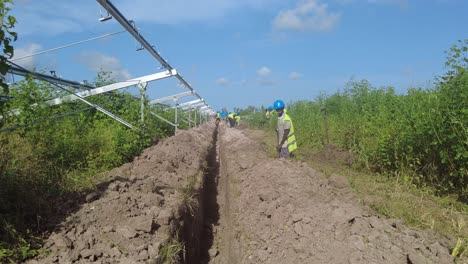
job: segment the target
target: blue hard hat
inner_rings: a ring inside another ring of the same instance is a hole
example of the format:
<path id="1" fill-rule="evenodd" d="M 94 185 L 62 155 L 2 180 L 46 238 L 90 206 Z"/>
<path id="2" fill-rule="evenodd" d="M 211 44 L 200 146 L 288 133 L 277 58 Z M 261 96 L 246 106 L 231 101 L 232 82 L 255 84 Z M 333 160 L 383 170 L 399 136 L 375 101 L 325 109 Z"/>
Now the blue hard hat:
<path id="1" fill-rule="evenodd" d="M 268 105 L 267 110 L 270 111 L 274 110 L 273 106 L 269 106 Z"/>
<path id="2" fill-rule="evenodd" d="M 281 100 L 276 100 L 273 105 L 274 109 L 277 110 L 284 108 L 285 106 L 284 102 Z"/>
<path id="3" fill-rule="evenodd" d="M 237 115 L 241 115 L 240 114 L 239 110 L 238 112 L 236 112 Z"/>

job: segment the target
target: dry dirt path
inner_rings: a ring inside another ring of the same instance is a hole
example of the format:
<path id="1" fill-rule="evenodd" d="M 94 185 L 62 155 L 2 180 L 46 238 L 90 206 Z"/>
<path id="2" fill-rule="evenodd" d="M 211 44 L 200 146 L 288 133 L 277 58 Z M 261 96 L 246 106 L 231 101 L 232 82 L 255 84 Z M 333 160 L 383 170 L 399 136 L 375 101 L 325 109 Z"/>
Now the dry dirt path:
<path id="1" fill-rule="evenodd" d="M 220 170 L 218 190 L 218 200 L 221 209 L 219 225 L 216 229 L 215 243 L 210 253 L 213 257 L 209 263 L 378 263 L 454 263 L 444 241 L 428 234 L 411 230 L 396 220 L 387 220 L 373 214 L 359 205 L 344 177 L 334 175 L 328 179 L 302 162 L 268 158 L 259 144 L 246 136 L 244 131 L 222 127 L 220 134 Z"/>
<path id="2" fill-rule="evenodd" d="M 211 263 L 215 264 L 270 263 L 454 263 L 444 240 L 428 234 L 411 230 L 397 221 L 383 219 L 362 208 L 356 200 L 345 178 L 335 175 L 328 179 L 313 169 L 300 162 L 268 158 L 258 143 L 248 137 L 244 131 L 208 124 L 189 131 L 183 131 L 146 150 L 132 162 L 108 172 L 109 181 L 100 184 L 95 192 L 87 196 L 87 202 L 83 204 L 51 233 L 45 244 L 49 254 L 28 263 L 162 263 L 166 260 L 175 263 Z"/>

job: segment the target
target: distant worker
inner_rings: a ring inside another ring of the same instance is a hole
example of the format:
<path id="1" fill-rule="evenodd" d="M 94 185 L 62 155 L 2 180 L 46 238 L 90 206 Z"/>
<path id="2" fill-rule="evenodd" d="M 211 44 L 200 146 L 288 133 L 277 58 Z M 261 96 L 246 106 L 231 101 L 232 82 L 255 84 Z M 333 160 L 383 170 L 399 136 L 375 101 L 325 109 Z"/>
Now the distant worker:
<path id="1" fill-rule="evenodd" d="M 227 112 L 225 112 L 225 114 L 224 118 L 226 126 L 229 126 L 229 118 L 228 117 L 229 113 Z"/>
<path id="2" fill-rule="evenodd" d="M 274 109 L 273 106 L 268 106 L 266 110 L 264 111 L 266 111 L 265 116 L 267 119 L 270 119 L 271 114 Z"/>
<path id="3" fill-rule="evenodd" d="M 234 127 L 235 126 L 235 122 L 234 113 L 230 112 L 229 112 L 228 116 L 229 124 L 230 127 Z"/>
<path id="4" fill-rule="evenodd" d="M 221 119 L 221 115 L 220 112 L 217 112 L 216 115 L 216 125 L 218 125 L 219 124 Z"/>
<path id="5" fill-rule="evenodd" d="M 235 125 L 236 127 L 239 126 L 240 118 L 240 112 L 236 112 L 235 117 L 234 115 L 235 119 Z"/>
<path id="6" fill-rule="evenodd" d="M 276 100 L 273 105 L 273 106 L 276 111 L 278 115 L 277 134 L 278 138 L 277 145 L 276 149 L 278 153 L 280 158 L 289 158 L 292 156 L 292 152 L 297 149 L 297 145 L 295 136 L 294 127 L 291 119 L 285 110 L 285 103 L 281 100 Z"/>

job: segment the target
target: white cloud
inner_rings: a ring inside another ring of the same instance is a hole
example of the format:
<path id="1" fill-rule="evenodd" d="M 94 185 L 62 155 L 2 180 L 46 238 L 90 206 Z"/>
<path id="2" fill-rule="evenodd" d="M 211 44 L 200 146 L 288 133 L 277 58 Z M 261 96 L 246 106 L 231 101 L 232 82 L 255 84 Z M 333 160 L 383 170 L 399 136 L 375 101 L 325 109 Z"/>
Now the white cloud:
<path id="1" fill-rule="evenodd" d="M 296 80 L 302 78 L 303 75 L 301 73 L 295 72 L 291 72 L 288 77 L 293 80 Z"/>
<path id="2" fill-rule="evenodd" d="M 222 77 L 216 80 L 216 84 L 217 84 L 221 86 L 225 86 L 229 85 L 230 81 L 223 77 Z"/>
<path id="3" fill-rule="evenodd" d="M 257 73 L 259 77 L 257 80 L 257 83 L 263 86 L 270 86 L 275 85 L 275 82 L 269 78 L 270 73 L 271 75 L 271 71 L 268 67 L 264 66 L 257 70 Z"/>
<path id="4" fill-rule="evenodd" d="M 274 81 L 270 79 L 259 79 L 257 80 L 260 85 L 265 86 L 274 86 L 276 84 L 275 81 Z"/>
<path id="5" fill-rule="evenodd" d="M 296 8 L 287 10 L 280 11 L 280 12 L 274 20 L 273 25 L 274 28 L 280 30 L 306 31 L 313 32 L 328 31 L 334 28 L 339 21 L 341 16 L 339 13 L 332 13 L 328 11 L 328 5 L 321 3 L 317 0 L 307 0 L 301 2 Z"/>
<path id="6" fill-rule="evenodd" d="M 132 78 L 132 77 L 128 70 L 122 66 L 120 62 L 117 58 L 110 56 L 94 51 L 86 51 L 82 52 L 78 58 L 78 61 L 84 65 L 90 70 L 96 73 L 100 72 L 101 70 L 109 72 L 112 72 L 111 77 L 117 81 L 127 80 Z"/>
<path id="7" fill-rule="evenodd" d="M 271 70 L 267 67 L 264 66 L 257 70 L 258 75 L 262 76 L 266 76 L 270 74 L 271 72 Z"/>
<path id="8" fill-rule="evenodd" d="M 36 53 L 41 50 L 42 47 L 38 44 L 34 43 L 32 43 L 24 47 L 18 47 L 14 48 L 14 55 L 12 59 L 14 63 L 15 63 L 25 68 L 30 68 L 35 66 L 35 57 L 33 56 L 22 59 L 16 60 L 15 59 L 19 58 Z"/>

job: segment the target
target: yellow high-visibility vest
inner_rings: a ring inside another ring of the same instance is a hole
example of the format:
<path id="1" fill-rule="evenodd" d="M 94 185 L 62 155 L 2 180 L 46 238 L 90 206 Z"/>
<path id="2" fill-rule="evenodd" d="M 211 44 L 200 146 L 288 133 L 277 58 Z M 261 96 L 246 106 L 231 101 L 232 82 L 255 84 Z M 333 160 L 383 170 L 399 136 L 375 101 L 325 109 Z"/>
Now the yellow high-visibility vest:
<path id="1" fill-rule="evenodd" d="M 284 114 L 283 123 L 287 121 L 291 122 L 290 123 L 290 129 L 287 140 L 288 152 L 290 153 L 297 149 L 297 143 L 296 141 L 294 127 L 291 118 L 285 112 Z"/>

